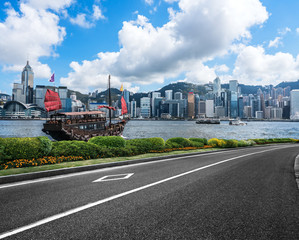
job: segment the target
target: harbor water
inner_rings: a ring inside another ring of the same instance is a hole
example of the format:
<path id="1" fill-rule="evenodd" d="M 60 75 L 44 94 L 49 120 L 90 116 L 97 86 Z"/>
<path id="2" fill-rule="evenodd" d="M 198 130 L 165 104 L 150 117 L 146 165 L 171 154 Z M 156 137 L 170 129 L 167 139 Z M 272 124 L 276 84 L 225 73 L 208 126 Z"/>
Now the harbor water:
<path id="1" fill-rule="evenodd" d="M 183 137 L 188 138 L 193 137 L 214 138 L 235 139 L 266 138 L 294 138 L 299 139 L 299 122 L 268 122 L 264 121 L 258 122 L 249 122 L 244 126 L 230 126 L 228 121 L 221 121 L 221 124 L 196 124 L 195 121 L 148 121 L 130 120 L 126 125 L 123 134 L 124 137 L 128 139 L 138 138 L 161 137 L 166 140 L 173 137 Z M 51 139 L 49 136 L 42 131 L 44 121 L 38 120 L 0 120 L 0 137 L 4 138 L 9 137 L 26 137 L 47 136 Z"/>

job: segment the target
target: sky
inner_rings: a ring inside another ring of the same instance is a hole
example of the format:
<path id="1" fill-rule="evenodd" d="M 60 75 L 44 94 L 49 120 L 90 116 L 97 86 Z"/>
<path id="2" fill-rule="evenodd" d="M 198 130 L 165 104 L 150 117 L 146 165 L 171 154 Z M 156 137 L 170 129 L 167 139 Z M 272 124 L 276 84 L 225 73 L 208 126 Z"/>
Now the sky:
<path id="1" fill-rule="evenodd" d="M 223 84 L 232 79 L 237 79 L 239 83 L 253 85 L 275 85 L 283 81 L 297 81 L 299 77 L 299 16 L 297 12 L 299 8 L 299 0 L 274 1 L 270 0 L 41 0 L 0 0 L 0 92 L 11 94 L 14 81 L 20 83 L 22 70 L 28 60 L 35 74 L 34 85 L 49 85 L 50 76 L 55 72 L 55 85 L 86 93 L 106 89 L 108 76 L 110 73 L 112 87 L 119 88 L 123 85 L 127 89 L 133 92 L 147 92 L 157 90 L 170 83 L 182 81 L 198 84 L 206 84 L 219 76 Z"/>

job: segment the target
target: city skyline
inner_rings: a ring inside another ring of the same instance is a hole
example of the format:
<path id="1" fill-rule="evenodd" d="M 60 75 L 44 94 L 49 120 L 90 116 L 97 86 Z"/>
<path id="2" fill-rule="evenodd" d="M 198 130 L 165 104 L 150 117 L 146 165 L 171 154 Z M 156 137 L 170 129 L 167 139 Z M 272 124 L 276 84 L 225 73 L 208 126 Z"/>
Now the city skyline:
<path id="1" fill-rule="evenodd" d="M 35 85 L 46 85 L 54 71 L 56 85 L 63 85 L 73 90 L 79 90 L 84 93 L 106 89 L 108 73 L 112 75 L 112 87 L 119 88 L 123 83 L 125 88 L 133 92 L 147 92 L 157 90 L 172 82 L 183 81 L 198 84 L 205 84 L 219 76 L 223 84 L 235 78 L 240 84 L 261 85 L 274 85 L 283 81 L 297 81 L 299 74 L 298 50 L 296 46 L 299 36 L 299 26 L 296 11 L 299 7 L 299 3 L 290 0 L 279 3 L 266 0 L 238 1 L 195 1 L 185 0 L 175 1 L 171 0 L 157 1 L 153 0 L 127 1 L 101 1 L 97 0 L 88 2 L 67 0 L 59 1 L 54 0 L 50 1 L 21 0 L 1 2 L 0 21 L 0 34 L 7 37 L 0 40 L 0 79 L 1 83 L 0 92 L 11 94 L 13 84 L 21 81 L 20 73 L 28 59 L 35 73 Z"/>

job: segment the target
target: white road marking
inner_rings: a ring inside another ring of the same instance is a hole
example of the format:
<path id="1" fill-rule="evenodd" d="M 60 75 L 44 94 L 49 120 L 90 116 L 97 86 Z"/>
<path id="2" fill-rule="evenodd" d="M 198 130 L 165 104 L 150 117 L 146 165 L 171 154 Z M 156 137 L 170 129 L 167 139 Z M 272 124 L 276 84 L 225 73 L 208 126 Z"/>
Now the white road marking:
<path id="1" fill-rule="evenodd" d="M 15 183 L 0 185 L 0 189 L 25 185 L 29 184 L 42 182 L 60 179 L 76 176 L 77 176 L 104 171 L 110 170 L 113 169 L 126 168 L 141 165 L 159 163 L 167 161 L 177 160 L 180 159 L 204 156 L 209 155 L 219 154 L 228 153 L 232 151 L 236 151 L 238 149 L 234 149 L 232 150 L 223 151 L 217 152 L 211 152 L 202 154 L 202 153 L 197 154 L 189 156 L 185 156 L 173 158 L 164 159 L 162 160 L 152 161 L 140 163 L 135 163 L 130 165 L 118 166 L 111 167 L 93 170 L 75 173 L 68 174 L 56 176 L 48 177 L 41 178 L 33 180 L 28 180 Z"/>
<path id="2" fill-rule="evenodd" d="M 50 217 L 44 219 L 36 222 L 16 229 L 0 234 L 0 239 L 14 235 L 19 233 L 39 226 L 59 219 L 79 212 L 88 209 L 102 204 L 128 195 L 148 188 L 155 186 L 168 181 L 200 171 L 204 169 L 208 168 L 237 159 L 253 155 L 270 151 L 274 150 L 276 150 L 272 148 L 272 149 L 265 150 L 253 153 L 251 153 L 231 158 L 224 160 L 198 168 L 179 174 L 159 181 L 139 187 L 119 194 L 110 197 L 91 203 L 85 205 Z"/>
<path id="3" fill-rule="evenodd" d="M 100 182 L 107 181 L 122 180 L 130 178 L 134 173 L 128 173 L 130 174 L 125 174 L 109 175 L 105 176 L 98 179 L 92 182 Z"/>

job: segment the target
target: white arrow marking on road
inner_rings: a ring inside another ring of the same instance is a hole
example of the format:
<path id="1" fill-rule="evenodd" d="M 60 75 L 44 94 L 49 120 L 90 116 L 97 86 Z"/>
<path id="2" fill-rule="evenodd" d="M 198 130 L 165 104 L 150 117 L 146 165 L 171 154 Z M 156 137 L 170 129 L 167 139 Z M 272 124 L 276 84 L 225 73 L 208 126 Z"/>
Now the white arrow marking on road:
<path id="1" fill-rule="evenodd" d="M 108 181 L 121 180 L 130 178 L 134 173 L 128 173 L 130 174 L 125 174 L 111 175 L 105 176 L 94 181 L 92 182 L 99 182 Z"/>

